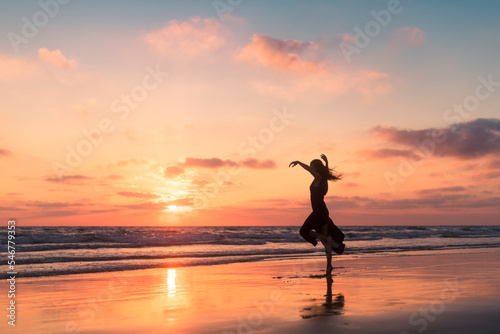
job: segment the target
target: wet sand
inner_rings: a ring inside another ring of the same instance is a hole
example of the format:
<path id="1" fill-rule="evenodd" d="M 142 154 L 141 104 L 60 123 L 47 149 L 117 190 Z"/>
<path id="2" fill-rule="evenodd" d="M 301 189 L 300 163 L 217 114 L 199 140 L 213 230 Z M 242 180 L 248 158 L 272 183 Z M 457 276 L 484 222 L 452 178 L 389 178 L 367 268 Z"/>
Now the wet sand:
<path id="1" fill-rule="evenodd" d="M 35 278 L 18 278 L 16 282 L 16 328 L 8 326 L 5 316 L 0 328 L 3 333 L 334 333 L 497 333 L 500 326 L 500 283 L 500 253 L 485 252 L 469 254 L 364 257 L 340 256 L 334 258 L 333 281 L 324 277 L 324 258 L 294 259 L 208 266 L 156 269 Z M 1 282 L 0 291 L 8 292 L 7 282 Z M 2 305 L 7 305 L 6 293 L 2 293 Z"/>

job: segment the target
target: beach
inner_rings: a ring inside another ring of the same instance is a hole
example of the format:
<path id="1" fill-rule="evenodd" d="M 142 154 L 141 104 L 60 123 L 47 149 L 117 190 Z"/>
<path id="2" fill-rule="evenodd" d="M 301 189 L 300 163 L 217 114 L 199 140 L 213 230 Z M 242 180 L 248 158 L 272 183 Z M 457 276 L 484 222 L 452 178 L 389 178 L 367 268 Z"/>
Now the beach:
<path id="1" fill-rule="evenodd" d="M 498 282 L 500 271 L 500 259 L 498 250 L 476 249 L 470 253 L 451 251 L 447 254 L 418 253 L 366 256 L 348 255 L 335 257 L 332 281 L 324 277 L 324 260 L 316 257 L 187 267 L 165 268 L 31 278 L 18 278 L 16 282 L 16 327 L 9 326 L 5 319 L 0 327 L 4 333 L 312 333 L 496 333 L 500 325 L 500 286 Z M 3 280 L 0 286 L 3 292 L 9 289 Z"/>

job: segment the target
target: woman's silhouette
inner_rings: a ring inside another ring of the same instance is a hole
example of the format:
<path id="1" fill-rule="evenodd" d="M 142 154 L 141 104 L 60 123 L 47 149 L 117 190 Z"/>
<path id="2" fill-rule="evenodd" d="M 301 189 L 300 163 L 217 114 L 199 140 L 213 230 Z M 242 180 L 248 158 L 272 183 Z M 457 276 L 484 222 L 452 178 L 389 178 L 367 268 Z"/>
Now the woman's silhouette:
<path id="1" fill-rule="evenodd" d="M 328 180 L 337 181 L 341 179 L 341 175 L 338 174 L 333 170 L 328 167 L 328 159 L 323 153 L 321 157 L 325 162 L 325 166 L 320 159 L 312 160 L 309 166 L 299 161 L 294 161 L 290 163 L 289 167 L 293 167 L 298 164 L 313 175 L 314 179 L 310 186 L 311 205 L 313 211 L 306 220 L 300 230 L 300 235 L 314 246 L 318 245 L 316 239 L 320 239 L 325 248 L 327 259 L 327 267 L 326 272 L 329 276 L 333 268 L 331 263 L 332 257 L 332 251 L 341 254 L 344 252 L 345 244 L 343 243 L 344 235 L 340 230 L 333 222 L 329 216 L 329 212 L 324 201 L 324 197 L 328 190 Z"/>

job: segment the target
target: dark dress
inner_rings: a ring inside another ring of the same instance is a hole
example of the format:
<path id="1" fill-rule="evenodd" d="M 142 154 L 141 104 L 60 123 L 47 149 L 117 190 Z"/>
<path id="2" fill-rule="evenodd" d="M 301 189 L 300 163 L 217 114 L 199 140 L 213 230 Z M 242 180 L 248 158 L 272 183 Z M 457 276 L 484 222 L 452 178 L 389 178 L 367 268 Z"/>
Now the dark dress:
<path id="1" fill-rule="evenodd" d="M 300 235 L 307 241 L 316 246 L 317 242 L 316 238 L 309 235 L 309 232 L 314 229 L 317 233 L 321 233 L 322 228 L 326 223 L 328 228 L 328 233 L 336 243 L 342 243 L 344 239 L 344 235 L 340 230 L 333 222 L 329 216 L 329 212 L 324 201 L 324 197 L 328 191 L 328 185 L 327 180 L 321 179 L 320 185 L 314 187 L 314 180 L 310 186 L 310 192 L 311 204 L 313 212 L 308 216 L 300 230 Z"/>

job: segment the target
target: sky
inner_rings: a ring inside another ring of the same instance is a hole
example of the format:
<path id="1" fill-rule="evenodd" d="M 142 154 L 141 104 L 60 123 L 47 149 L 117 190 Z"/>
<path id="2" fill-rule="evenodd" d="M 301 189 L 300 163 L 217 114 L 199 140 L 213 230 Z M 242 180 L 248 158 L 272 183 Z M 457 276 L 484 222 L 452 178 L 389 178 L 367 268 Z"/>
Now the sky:
<path id="1" fill-rule="evenodd" d="M 38 1 L 0 1 L 0 163 L 1 169 L 0 214 L 1 220 L 15 219 L 20 225 L 111 225 L 154 226 L 191 225 L 301 225 L 311 210 L 308 187 L 313 177 L 299 166 L 288 168 L 295 159 L 307 163 L 325 153 L 335 170 L 344 175 L 341 181 L 330 183 L 326 202 L 336 225 L 487 225 L 500 223 L 500 67 L 499 3 L 487 1 L 288 1 L 229 0 L 211 1 L 125 1 L 42 0 Z"/>

